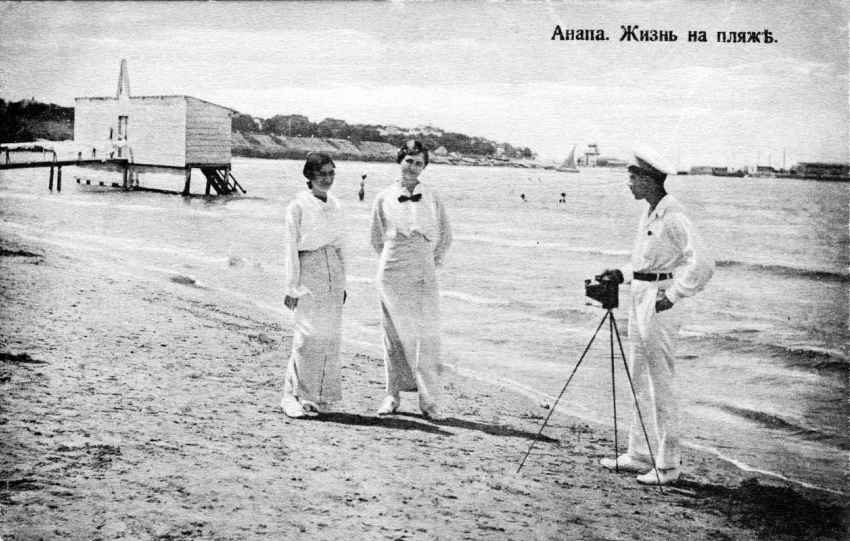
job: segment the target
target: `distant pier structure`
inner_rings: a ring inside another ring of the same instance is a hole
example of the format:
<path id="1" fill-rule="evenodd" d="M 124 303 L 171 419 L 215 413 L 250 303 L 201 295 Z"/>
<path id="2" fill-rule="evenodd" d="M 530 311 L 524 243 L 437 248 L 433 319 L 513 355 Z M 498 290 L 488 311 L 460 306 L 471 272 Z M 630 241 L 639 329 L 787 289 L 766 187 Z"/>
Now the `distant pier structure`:
<path id="1" fill-rule="evenodd" d="M 185 174 L 184 195 L 189 195 L 192 169 L 200 169 L 206 180 L 206 195 L 212 190 L 221 195 L 245 192 L 231 173 L 231 117 L 234 110 L 186 95 L 152 96 L 131 96 L 127 63 L 122 59 L 116 96 L 112 97 L 83 97 L 75 99 L 74 143 L 91 143 L 95 148 L 102 141 L 109 141 L 111 147 L 110 158 L 125 159 L 130 178 L 137 177 L 139 170 L 183 170 Z"/>
<path id="2" fill-rule="evenodd" d="M 63 167 L 78 167 L 123 172 L 123 184 L 111 183 L 111 187 L 190 195 L 192 169 L 200 169 L 206 180 L 205 194 L 215 193 L 221 195 L 246 193 L 231 173 L 231 109 L 189 96 L 131 96 L 126 61 L 122 60 L 116 97 L 92 97 L 75 99 L 74 141 L 56 141 L 38 140 L 34 142 L 0 144 L 0 153 L 5 154 L 0 170 L 28 168 L 50 168 L 49 189 L 54 190 L 54 171 L 57 191 L 61 191 Z M 139 172 L 164 171 L 180 171 L 186 176 L 182 191 L 152 189 L 139 186 Z M 10 152 L 26 152 L 30 161 L 11 160 Z"/>
<path id="3" fill-rule="evenodd" d="M 591 167 L 595 167 L 598 165 L 599 153 L 598 144 L 588 144 L 588 149 L 584 154 L 579 160 L 580 165 Z"/>

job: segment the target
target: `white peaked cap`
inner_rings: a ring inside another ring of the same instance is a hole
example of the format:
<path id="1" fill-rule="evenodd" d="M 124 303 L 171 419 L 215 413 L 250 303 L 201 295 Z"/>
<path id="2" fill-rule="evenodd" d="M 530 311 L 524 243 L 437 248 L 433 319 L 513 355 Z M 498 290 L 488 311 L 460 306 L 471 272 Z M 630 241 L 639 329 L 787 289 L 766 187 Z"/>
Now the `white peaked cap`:
<path id="1" fill-rule="evenodd" d="M 654 149 L 642 143 L 634 144 L 633 153 L 635 160 L 633 164 L 641 168 L 652 168 L 666 175 L 677 175 L 676 167 L 673 165 L 664 157 Z"/>

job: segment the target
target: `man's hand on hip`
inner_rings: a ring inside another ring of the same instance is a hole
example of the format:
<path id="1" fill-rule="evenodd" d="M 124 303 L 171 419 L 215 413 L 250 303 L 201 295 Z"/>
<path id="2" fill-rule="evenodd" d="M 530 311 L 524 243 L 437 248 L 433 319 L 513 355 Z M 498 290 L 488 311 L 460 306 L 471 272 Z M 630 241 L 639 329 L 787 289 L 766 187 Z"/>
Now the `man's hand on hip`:
<path id="1" fill-rule="evenodd" d="M 664 292 L 659 292 L 659 297 L 656 301 L 655 307 L 657 312 L 662 312 L 668 310 L 675 305 L 669 300 Z"/>

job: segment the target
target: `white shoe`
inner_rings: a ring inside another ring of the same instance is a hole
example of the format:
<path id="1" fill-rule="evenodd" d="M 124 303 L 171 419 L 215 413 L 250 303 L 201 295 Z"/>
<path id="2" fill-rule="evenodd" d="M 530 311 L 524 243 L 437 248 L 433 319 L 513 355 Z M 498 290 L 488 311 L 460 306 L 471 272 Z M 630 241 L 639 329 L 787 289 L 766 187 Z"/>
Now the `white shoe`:
<path id="1" fill-rule="evenodd" d="M 301 402 L 302 408 L 307 416 L 316 416 L 320 414 L 325 414 L 330 412 L 326 404 L 309 401 L 305 400 Z"/>
<path id="2" fill-rule="evenodd" d="M 654 468 L 649 472 L 645 474 L 637 476 L 637 481 L 642 484 L 649 485 L 668 485 L 676 482 L 680 476 L 680 468 L 662 469 L 658 469 Z"/>
<path id="3" fill-rule="evenodd" d="M 600 464 L 607 469 L 616 471 L 616 470 L 635 473 L 640 473 L 648 471 L 653 467 L 651 462 L 635 458 L 628 454 L 623 454 L 615 460 L 610 458 L 605 458 L 601 459 Z"/>
<path id="4" fill-rule="evenodd" d="M 422 411 L 423 417 L 428 420 L 437 421 L 445 419 L 445 417 L 439 407 L 433 406 L 428 409 Z"/>
<path id="5" fill-rule="evenodd" d="M 390 415 L 396 412 L 400 404 L 400 398 L 396 398 L 391 395 L 387 395 L 380 406 L 377 411 L 377 415 L 382 416 Z"/>
<path id="6" fill-rule="evenodd" d="M 286 416 L 292 418 L 302 418 L 307 415 L 295 396 L 286 394 L 282 397 L 280 404 L 281 408 L 283 409 Z"/>

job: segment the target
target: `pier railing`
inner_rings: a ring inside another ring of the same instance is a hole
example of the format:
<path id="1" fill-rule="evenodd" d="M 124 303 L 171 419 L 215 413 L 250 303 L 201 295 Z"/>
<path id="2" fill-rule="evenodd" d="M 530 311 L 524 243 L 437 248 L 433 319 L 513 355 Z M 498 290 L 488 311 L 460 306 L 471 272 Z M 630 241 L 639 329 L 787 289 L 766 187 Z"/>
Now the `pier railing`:
<path id="1" fill-rule="evenodd" d="M 110 187 L 183 195 L 190 196 L 191 171 L 194 167 L 201 169 L 207 180 L 205 195 L 209 195 L 212 189 L 218 195 L 243 194 L 247 193 L 231 172 L 229 164 L 210 166 L 205 166 L 194 164 L 189 164 L 184 167 L 166 166 L 161 166 L 149 164 L 138 164 L 130 162 L 128 158 L 90 159 L 83 159 L 81 152 L 75 160 L 58 160 L 55 151 L 49 160 L 41 160 L 21 162 L 13 162 L 7 158 L 5 163 L 0 163 L 0 170 L 22 169 L 29 168 L 50 168 L 48 188 L 53 191 L 55 179 L 57 191 L 61 191 L 62 183 L 62 167 L 75 166 L 100 168 L 107 167 L 122 171 L 123 183 L 110 183 Z M 138 182 L 130 182 L 134 178 L 138 179 L 138 171 L 153 171 L 165 170 L 185 172 L 185 184 L 182 191 L 178 191 L 151 189 L 138 186 Z M 99 186 L 107 186 L 105 182 L 100 182 Z M 84 183 L 90 185 L 89 180 Z"/>

